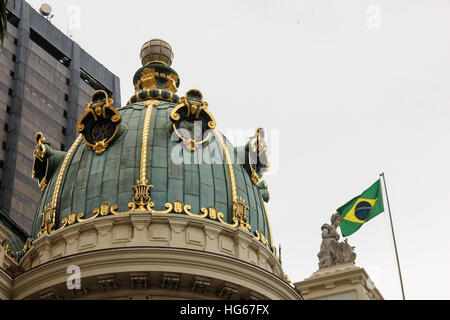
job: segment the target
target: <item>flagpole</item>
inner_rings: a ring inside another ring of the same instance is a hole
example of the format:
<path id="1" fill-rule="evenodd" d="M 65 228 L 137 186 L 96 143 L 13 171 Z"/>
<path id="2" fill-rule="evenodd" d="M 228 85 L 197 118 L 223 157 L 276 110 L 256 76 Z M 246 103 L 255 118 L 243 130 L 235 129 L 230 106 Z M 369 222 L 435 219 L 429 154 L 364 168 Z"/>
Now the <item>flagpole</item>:
<path id="1" fill-rule="evenodd" d="M 390 206 L 388 194 L 386 186 L 385 174 L 383 173 L 379 176 L 383 178 L 384 188 L 387 202 L 390 221 L 393 239 L 398 269 L 401 287 L 403 300 L 406 300 L 405 297 L 404 289 L 401 271 L 397 246 L 396 244 L 396 240 L 394 230 Z"/>

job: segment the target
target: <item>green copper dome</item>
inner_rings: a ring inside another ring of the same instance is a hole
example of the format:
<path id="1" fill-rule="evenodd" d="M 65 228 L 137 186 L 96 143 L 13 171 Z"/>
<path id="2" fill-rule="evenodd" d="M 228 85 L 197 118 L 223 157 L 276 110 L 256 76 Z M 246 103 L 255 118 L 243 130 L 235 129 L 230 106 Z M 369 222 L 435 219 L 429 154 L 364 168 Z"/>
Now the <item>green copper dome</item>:
<path id="1" fill-rule="evenodd" d="M 32 234 L 33 238 L 91 219 L 99 219 L 107 215 L 122 215 L 134 211 L 195 216 L 246 230 L 273 250 L 272 238 L 264 202 L 268 200 L 267 186 L 260 178 L 269 165 L 261 165 L 259 158 L 251 162 L 252 154 L 265 155 L 264 131 L 260 128 L 246 146 L 235 148 L 216 128 L 216 122 L 199 90 L 190 90 L 181 98 L 175 94 L 179 85 L 178 75 L 170 66 L 157 62 L 151 62 L 136 72 L 134 79 L 136 93 L 124 108 L 115 109 L 112 101 L 103 91 L 96 92 L 87 106 L 85 115 L 78 122 L 77 131 L 81 134 L 67 153 L 55 152 L 45 141 L 45 133 L 38 135 L 33 174 L 39 181 L 43 193 L 37 209 Z M 200 134 L 195 133 L 197 122 L 201 125 Z"/>

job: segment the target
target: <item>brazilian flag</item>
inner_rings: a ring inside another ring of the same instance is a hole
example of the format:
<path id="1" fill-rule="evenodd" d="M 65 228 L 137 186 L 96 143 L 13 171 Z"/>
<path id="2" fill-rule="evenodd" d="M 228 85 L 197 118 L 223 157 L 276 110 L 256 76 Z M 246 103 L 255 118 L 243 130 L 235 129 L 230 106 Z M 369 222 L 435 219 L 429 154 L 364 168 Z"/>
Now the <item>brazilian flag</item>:
<path id="1" fill-rule="evenodd" d="M 380 179 L 360 195 L 354 198 L 338 209 L 337 210 L 338 214 L 344 218 L 340 226 L 342 234 L 345 237 L 353 234 L 365 223 L 369 221 L 384 211 L 383 200 Z"/>

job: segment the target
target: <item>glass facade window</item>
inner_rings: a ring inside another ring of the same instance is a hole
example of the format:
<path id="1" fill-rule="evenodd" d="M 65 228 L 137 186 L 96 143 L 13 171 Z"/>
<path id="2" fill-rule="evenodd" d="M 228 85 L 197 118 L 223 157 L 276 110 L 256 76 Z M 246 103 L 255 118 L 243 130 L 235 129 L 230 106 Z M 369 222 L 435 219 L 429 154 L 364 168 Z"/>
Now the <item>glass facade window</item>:
<path id="1" fill-rule="evenodd" d="M 11 195 L 7 201 L 0 197 L 0 209 L 6 213 L 27 232 L 31 232 L 31 228 L 38 202 L 42 193 L 37 183 L 31 176 L 36 132 L 43 132 L 47 142 L 56 150 L 65 150 L 70 146 L 72 137 L 76 134 L 73 122 L 83 114 L 85 106 L 95 90 L 93 86 L 104 88 L 110 92 L 115 89 L 114 82 L 109 80 L 117 78 L 70 39 L 64 36 L 50 23 L 43 28 L 40 23 L 34 24 L 42 18 L 39 13 L 29 7 L 30 18 L 18 17 L 8 11 L 8 27 L 3 46 L 0 46 L 0 159 L 2 165 L 0 169 L 0 194 L 7 188 Z M 69 68 L 73 57 L 66 56 L 73 54 L 73 50 L 63 53 L 69 47 L 78 48 L 78 65 L 86 70 L 102 70 L 98 74 L 102 80 L 111 81 L 106 85 L 82 69 L 75 71 L 88 75 L 88 85 L 80 78 L 79 82 L 72 83 L 73 71 Z M 17 30 L 20 22 L 30 25 L 30 33 Z M 24 79 L 18 69 L 23 67 L 24 62 L 26 66 Z M 5 169 L 14 174 L 5 174 Z M 74 110 L 69 110 L 69 105 L 73 106 Z M 78 91 L 78 97 L 72 95 Z"/>

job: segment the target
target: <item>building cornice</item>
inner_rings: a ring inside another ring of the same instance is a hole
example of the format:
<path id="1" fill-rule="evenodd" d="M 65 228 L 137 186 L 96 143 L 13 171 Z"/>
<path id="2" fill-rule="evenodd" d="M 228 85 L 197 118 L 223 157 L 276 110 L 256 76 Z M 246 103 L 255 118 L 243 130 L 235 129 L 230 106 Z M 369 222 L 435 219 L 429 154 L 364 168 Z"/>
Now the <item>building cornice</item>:
<path id="1" fill-rule="evenodd" d="M 39 299 L 41 295 L 45 297 L 67 297 L 66 281 L 68 277 L 66 270 L 68 266 L 73 265 L 80 267 L 83 279 L 89 288 L 90 295 L 103 295 L 98 290 L 98 285 L 93 285 L 95 278 L 103 275 L 114 274 L 117 279 L 129 278 L 131 274 L 145 272 L 152 283 L 150 291 L 161 290 L 155 286 L 164 272 L 179 274 L 181 286 L 186 290 L 187 280 L 193 277 L 204 276 L 209 278 L 214 292 L 219 291 L 241 297 L 250 295 L 264 299 L 301 299 L 296 290 L 285 281 L 286 277 L 276 256 L 250 233 L 238 228 L 233 228 L 211 220 L 177 214 L 152 214 L 143 212 L 117 216 L 108 216 L 73 224 L 37 239 L 20 261 L 20 268 L 25 271 L 14 279 L 13 299 Z M 205 298 L 219 298 L 210 292 Z M 123 280 L 127 291 L 130 281 Z M 47 292 L 51 287 L 57 292 L 51 294 Z M 223 285 L 226 289 L 219 289 Z"/>
<path id="2" fill-rule="evenodd" d="M 251 264 L 240 260 L 222 255 L 186 249 L 157 247 L 133 247 L 129 248 L 113 248 L 82 253 L 51 261 L 29 270 L 15 278 L 13 286 L 13 299 L 37 299 L 52 288 L 58 292 L 59 296 L 70 296 L 70 292 L 64 287 L 69 275 L 65 272 L 68 266 L 75 264 L 81 269 L 82 282 L 87 283 L 103 275 L 114 275 L 118 277 L 125 277 L 129 274 L 146 272 L 153 283 L 153 290 L 147 291 L 154 295 L 155 291 L 162 291 L 158 286 L 160 274 L 165 273 L 179 274 L 183 277 L 203 276 L 214 280 L 216 287 L 229 282 L 239 290 L 238 296 L 251 292 L 263 299 L 286 300 L 297 300 L 301 298 L 295 289 L 278 277 L 269 272 Z M 94 295 L 99 295 L 98 289 L 90 287 L 87 291 Z M 129 292 L 129 286 L 124 289 Z M 209 298 L 218 298 L 213 295 Z"/>

